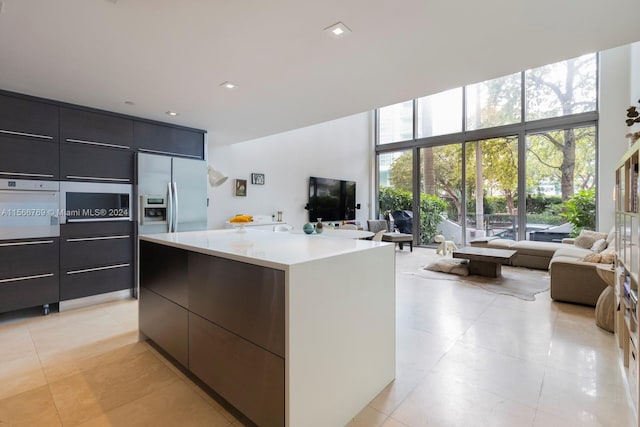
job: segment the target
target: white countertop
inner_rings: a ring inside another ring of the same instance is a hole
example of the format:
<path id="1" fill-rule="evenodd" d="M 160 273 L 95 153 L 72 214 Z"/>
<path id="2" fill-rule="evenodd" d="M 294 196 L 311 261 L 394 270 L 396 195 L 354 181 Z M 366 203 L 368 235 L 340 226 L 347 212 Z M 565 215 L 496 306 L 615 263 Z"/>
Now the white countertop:
<path id="1" fill-rule="evenodd" d="M 384 242 L 376 242 L 365 240 L 338 238 L 313 234 L 309 235 L 261 230 L 247 229 L 240 232 L 234 228 L 224 230 L 213 230 L 152 234 L 139 236 L 140 240 L 158 243 L 178 248 L 267 267 L 285 270 L 292 265 L 353 252 L 361 251 L 389 244 Z"/>

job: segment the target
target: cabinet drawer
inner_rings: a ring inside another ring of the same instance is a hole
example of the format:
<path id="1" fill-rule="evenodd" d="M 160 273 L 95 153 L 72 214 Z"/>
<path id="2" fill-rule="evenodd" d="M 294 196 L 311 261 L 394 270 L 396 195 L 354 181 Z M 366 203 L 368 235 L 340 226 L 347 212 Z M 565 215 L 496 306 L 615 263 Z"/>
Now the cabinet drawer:
<path id="1" fill-rule="evenodd" d="M 60 268 L 65 269 L 88 267 L 99 265 L 125 263 L 133 260 L 133 238 L 131 234 L 118 234 L 116 235 L 102 235 L 86 237 L 65 237 L 61 239 L 60 258 Z"/>
<path id="2" fill-rule="evenodd" d="M 58 302 L 59 294 L 59 276 L 56 268 L 47 273 L 28 275 L 23 275 L 7 278 L 0 279 L 0 312 L 10 311 L 35 306 Z"/>
<path id="3" fill-rule="evenodd" d="M 185 367 L 188 367 L 188 313 L 186 309 L 147 289 L 141 287 L 140 291 L 139 310 L 139 328 L 141 332 L 153 341 Z"/>
<path id="4" fill-rule="evenodd" d="M 52 104 L 5 95 L 0 95 L 0 134 L 5 134 L 18 135 L 25 138 L 29 138 L 46 140 L 50 140 L 54 142 L 58 142 L 59 110 L 58 106 Z"/>
<path id="5" fill-rule="evenodd" d="M 60 108 L 60 139 L 64 142 L 71 142 L 104 147 L 113 146 L 130 149 L 133 145 L 133 120 L 102 113 L 68 108 Z"/>
<path id="6" fill-rule="evenodd" d="M 284 358 L 285 312 L 284 277 L 283 271 L 190 252 L 189 257 L 189 310 L 246 339 Z"/>
<path id="7" fill-rule="evenodd" d="M 203 159 L 204 157 L 204 133 L 195 131 L 156 124 L 136 121 L 134 124 L 134 147 L 140 150 L 159 154 L 174 155 Z"/>
<path id="8" fill-rule="evenodd" d="M 283 359 L 231 333 L 196 315 L 189 313 L 189 370 L 259 426 L 284 426 L 284 416 L 285 410 L 284 399 L 285 375 L 284 370 L 285 364 Z"/>
<path id="9" fill-rule="evenodd" d="M 19 240 L 11 241 L 0 241 L 0 279 L 46 273 L 57 272 L 59 261 L 59 247 L 58 238 L 44 238 L 40 239 Z"/>
<path id="10" fill-rule="evenodd" d="M 61 237 L 88 237 L 100 235 L 133 234 L 134 230 L 132 221 L 104 221 L 106 222 L 67 223 L 60 226 Z"/>
<path id="11" fill-rule="evenodd" d="M 637 402 L 638 390 L 638 357 L 637 348 L 635 344 L 631 338 L 629 340 L 629 352 L 628 377 L 628 381 L 630 393 L 633 402 Z"/>
<path id="12" fill-rule="evenodd" d="M 145 287 L 175 303 L 185 308 L 188 308 L 188 260 L 189 252 L 184 250 L 141 240 L 139 243 L 140 249 L 139 269 L 140 283 L 140 287 Z"/>
<path id="13" fill-rule="evenodd" d="M 24 139 L 8 136 L 0 133 L 0 174 L 0 178 L 35 179 L 41 180 L 54 179 L 58 179 L 59 173 L 59 143 L 50 141 L 31 139 Z"/>
<path id="14" fill-rule="evenodd" d="M 63 180 L 97 181 L 104 182 L 114 182 L 131 183 L 133 180 L 133 151 L 122 149 L 110 148 L 100 148 L 84 144 L 76 143 L 62 143 L 60 146 L 60 175 Z"/>
<path id="15" fill-rule="evenodd" d="M 129 289 L 133 287 L 134 280 L 132 263 L 120 263 L 122 264 L 109 265 L 84 269 L 62 270 L 60 281 L 60 300 L 66 300 L 94 295 L 120 290 Z"/>

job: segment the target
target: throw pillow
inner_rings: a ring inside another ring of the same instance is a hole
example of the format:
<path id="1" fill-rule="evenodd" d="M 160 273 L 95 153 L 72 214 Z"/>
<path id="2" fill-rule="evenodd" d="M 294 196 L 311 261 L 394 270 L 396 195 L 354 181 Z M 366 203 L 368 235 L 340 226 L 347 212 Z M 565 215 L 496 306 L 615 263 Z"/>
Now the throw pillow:
<path id="1" fill-rule="evenodd" d="M 586 255 L 582 260 L 582 261 L 594 263 L 600 263 L 601 261 L 602 255 L 599 253 L 593 253 Z"/>
<path id="2" fill-rule="evenodd" d="M 605 250 L 598 255 L 601 255 L 600 263 L 611 264 L 615 262 L 615 245 L 610 245 L 610 247 Z"/>
<path id="3" fill-rule="evenodd" d="M 600 253 L 601 252 L 607 248 L 607 243 L 605 239 L 600 239 L 596 241 L 595 241 L 590 249 L 594 252 Z"/>
<path id="4" fill-rule="evenodd" d="M 607 233 L 601 233 L 589 230 L 582 230 L 579 236 L 575 239 L 574 244 L 575 246 L 580 247 L 585 249 L 589 249 L 592 247 L 596 240 L 602 239 L 606 239 L 608 235 Z"/>

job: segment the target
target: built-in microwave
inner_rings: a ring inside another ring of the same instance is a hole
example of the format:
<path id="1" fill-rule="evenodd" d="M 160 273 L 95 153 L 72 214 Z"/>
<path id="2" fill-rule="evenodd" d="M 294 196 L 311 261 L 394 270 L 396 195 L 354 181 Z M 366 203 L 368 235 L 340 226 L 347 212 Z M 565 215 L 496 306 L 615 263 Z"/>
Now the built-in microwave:
<path id="1" fill-rule="evenodd" d="M 121 220 L 132 221 L 132 184 L 108 183 L 74 182 L 61 181 L 60 186 L 60 223 L 107 221 Z"/>

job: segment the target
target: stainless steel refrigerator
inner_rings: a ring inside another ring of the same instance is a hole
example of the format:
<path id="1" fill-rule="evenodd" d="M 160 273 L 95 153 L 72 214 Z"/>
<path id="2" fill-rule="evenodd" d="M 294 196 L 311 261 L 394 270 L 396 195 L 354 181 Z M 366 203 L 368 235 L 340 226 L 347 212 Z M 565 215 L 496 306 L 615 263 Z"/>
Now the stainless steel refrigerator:
<path id="1" fill-rule="evenodd" d="M 137 163 L 138 179 L 138 230 L 140 234 L 203 230 L 207 229 L 207 166 L 205 161 L 201 160 L 166 156 L 143 153 L 138 153 Z"/>

